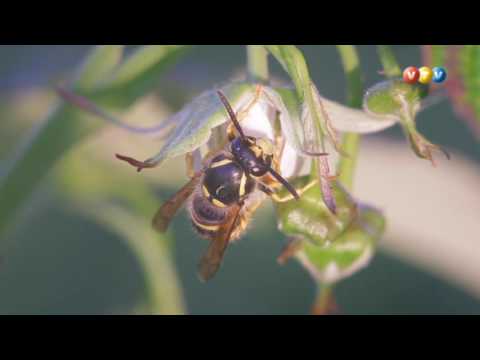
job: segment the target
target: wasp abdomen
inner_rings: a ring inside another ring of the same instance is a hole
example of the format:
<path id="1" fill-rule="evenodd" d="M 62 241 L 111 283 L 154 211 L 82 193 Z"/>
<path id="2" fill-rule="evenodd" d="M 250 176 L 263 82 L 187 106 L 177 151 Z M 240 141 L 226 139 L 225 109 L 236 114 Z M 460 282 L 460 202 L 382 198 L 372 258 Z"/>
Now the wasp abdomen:
<path id="1" fill-rule="evenodd" d="M 208 224 L 219 224 L 225 221 L 226 212 L 224 209 L 214 206 L 204 197 L 200 194 L 196 194 L 192 202 L 192 209 L 197 220 L 203 223 Z"/>
<path id="2" fill-rule="evenodd" d="M 212 238 L 215 233 L 217 232 L 220 227 L 226 220 L 228 209 L 215 206 L 198 191 L 193 197 L 190 207 L 191 217 L 194 228 L 198 231 L 200 235 L 206 238 Z"/>

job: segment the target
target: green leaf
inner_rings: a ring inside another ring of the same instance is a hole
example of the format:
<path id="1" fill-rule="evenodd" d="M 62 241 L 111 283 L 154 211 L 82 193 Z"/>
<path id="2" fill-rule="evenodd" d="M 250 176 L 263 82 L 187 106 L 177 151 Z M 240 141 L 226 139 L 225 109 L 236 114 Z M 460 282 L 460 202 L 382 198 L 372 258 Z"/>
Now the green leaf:
<path id="1" fill-rule="evenodd" d="M 347 86 L 347 104 L 353 107 L 361 108 L 364 89 L 363 84 L 359 57 L 355 47 L 351 45 L 336 45 L 341 59 L 345 75 Z M 341 157 L 336 170 L 340 173 L 339 180 L 348 190 L 352 190 L 354 174 L 359 150 L 360 137 L 358 133 L 345 133 L 342 139 L 342 147 L 349 157 Z"/>
<path id="2" fill-rule="evenodd" d="M 445 67 L 447 62 L 447 51 L 449 46 L 445 45 L 422 45 L 422 62 L 425 66 L 434 67 L 438 66 Z"/>
<path id="3" fill-rule="evenodd" d="M 212 89 L 204 92 L 195 98 L 177 113 L 161 123 L 175 124 L 175 129 L 167 136 L 163 145 L 159 152 L 145 161 L 150 167 L 159 165 L 165 160 L 192 152 L 207 143 L 211 136 L 213 129 L 225 123 L 228 119 L 224 108 L 217 95 L 217 89 Z M 263 85 L 261 94 L 258 101 L 272 107 L 278 112 L 283 134 L 288 142 L 296 151 L 300 155 L 304 155 L 306 145 L 315 141 L 312 137 L 313 131 L 309 131 L 313 127 L 314 120 L 309 110 L 303 108 L 294 89 L 288 88 L 274 88 Z M 321 101 L 326 111 L 334 115 L 333 126 L 342 131 L 349 131 L 361 133 L 368 133 L 382 130 L 394 124 L 395 120 L 370 115 L 364 111 L 353 109 L 322 97 L 318 93 L 315 87 L 311 88 L 315 101 L 315 109 Z M 221 87 L 235 111 L 240 111 L 255 98 L 256 91 L 256 84 L 245 82 L 237 82 Z"/>
<path id="4" fill-rule="evenodd" d="M 101 46 L 97 46 L 92 50 L 91 55 L 87 57 L 85 62 L 81 68 L 79 69 L 78 78 L 76 82 L 76 88 L 80 90 L 90 90 L 94 88 L 103 80 L 112 73 L 115 68 L 120 62 L 122 58 L 124 47 L 124 45 L 103 45 Z"/>
<path id="5" fill-rule="evenodd" d="M 465 45 L 463 46 L 448 46 L 447 53 L 448 77 L 445 83 L 445 87 L 457 113 L 465 119 L 478 138 L 480 138 L 480 103 L 478 100 L 480 97 L 480 45 Z"/>
<path id="6" fill-rule="evenodd" d="M 339 146 L 335 131 L 332 128 L 327 114 L 324 110 L 320 98 L 316 93 L 317 91 L 310 78 L 307 65 L 303 56 L 300 50 L 294 46 L 290 45 L 265 45 L 265 47 L 275 58 L 289 75 L 295 86 L 297 97 L 304 108 L 302 111 L 302 118 L 304 111 L 308 111 L 309 115 L 312 119 L 314 133 L 310 134 L 314 139 L 311 145 L 318 147 L 309 150 L 316 152 L 324 151 L 324 138 L 327 137 L 338 151 Z"/>
<path id="7" fill-rule="evenodd" d="M 59 101 L 52 108 L 41 123 L 19 147 L 16 152 L 1 171 L 0 186 L 0 234 L 5 230 L 10 221 L 53 165 L 71 148 L 77 143 L 103 126 L 104 123 L 97 121 L 88 121 L 88 115 L 74 108 Z M 113 67 L 113 61 L 100 62 L 101 55 L 109 52 L 114 53 L 119 49 L 106 47 L 96 47 L 82 66 L 90 79 L 94 78 L 98 75 L 99 80 L 109 72 L 107 62 Z M 152 89 L 146 85 L 139 88 L 137 78 L 131 78 L 131 85 L 136 90 L 127 97 L 131 103 Z M 142 72 L 136 73 L 141 77 L 145 75 L 149 69 L 157 69 L 159 65 L 164 63 L 164 57 L 158 55 L 156 63 L 150 61 L 148 67 L 144 67 Z M 84 72 L 77 70 L 77 81 L 81 81 Z M 124 89 L 128 89 L 129 81 L 123 83 Z M 165 57 L 169 57 L 170 52 L 164 52 Z M 141 88 L 143 92 L 137 92 Z M 142 85 L 147 84 L 142 81 Z M 165 69 L 164 65 L 160 68 Z"/>
<path id="8" fill-rule="evenodd" d="M 227 115 L 215 89 L 204 92 L 187 105 L 179 112 L 169 119 L 165 120 L 176 124 L 175 128 L 166 139 L 164 144 L 160 151 L 156 155 L 145 161 L 147 163 L 153 165 L 161 164 L 164 160 L 186 154 L 195 150 L 207 143 L 211 135 L 212 129 L 223 124 L 227 121 Z M 241 105 L 247 104 L 253 99 L 255 92 L 255 85 L 244 83 L 233 83 L 221 88 L 230 103 L 235 110 Z"/>
<path id="9" fill-rule="evenodd" d="M 378 45 L 377 49 L 380 60 L 383 66 L 385 77 L 392 78 L 401 76 L 401 70 L 397 62 L 393 52 L 389 45 Z"/>
<path id="10" fill-rule="evenodd" d="M 260 45 L 247 45 L 247 66 L 249 78 L 252 82 L 267 83 L 269 78 L 268 61 L 268 54 L 264 47 Z"/>
<path id="11" fill-rule="evenodd" d="M 347 84 L 347 104 L 352 107 L 356 108 L 360 108 L 362 104 L 363 84 L 361 72 L 359 58 L 355 46 L 349 45 L 336 45 L 341 58 L 343 66 Z"/>
<path id="12" fill-rule="evenodd" d="M 130 105 L 140 96 L 141 96 L 158 84 L 160 74 L 162 74 L 167 67 L 177 62 L 180 57 L 186 54 L 190 47 L 185 45 L 148 45 L 139 48 L 123 62 L 109 78 L 105 80 L 97 90 L 89 96 L 99 99 L 107 99 L 113 103 L 125 107 Z"/>

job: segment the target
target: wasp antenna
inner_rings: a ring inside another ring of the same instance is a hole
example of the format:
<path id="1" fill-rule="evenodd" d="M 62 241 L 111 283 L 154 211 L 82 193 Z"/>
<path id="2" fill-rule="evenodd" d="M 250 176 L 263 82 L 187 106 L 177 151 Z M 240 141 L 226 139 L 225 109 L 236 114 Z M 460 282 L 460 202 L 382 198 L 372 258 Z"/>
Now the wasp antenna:
<path id="1" fill-rule="evenodd" d="M 296 200 L 299 200 L 300 197 L 295 189 L 290 183 L 274 170 L 273 170 L 270 166 L 269 171 L 275 179 L 276 179 L 293 195 Z"/>
<path id="2" fill-rule="evenodd" d="M 220 99 L 227 111 L 229 115 L 230 119 L 239 133 L 241 137 L 241 138 L 245 138 L 245 136 L 238 120 L 230 104 L 225 96 L 221 90 L 217 90 L 217 93 Z"/>

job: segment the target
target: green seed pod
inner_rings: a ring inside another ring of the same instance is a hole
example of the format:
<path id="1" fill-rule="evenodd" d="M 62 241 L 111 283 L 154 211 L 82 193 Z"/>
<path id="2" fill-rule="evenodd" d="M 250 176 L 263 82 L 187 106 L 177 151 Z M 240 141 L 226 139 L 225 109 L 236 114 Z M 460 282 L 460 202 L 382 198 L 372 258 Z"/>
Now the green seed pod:
<path id="1" fill-rule="evenodd" d="M 357 206 L 346 191 L 337 183 L 333 186 L 332 191 L 333 195 L 337 202 L 336 216 L 332 214 L 323 200 L 321 189 L 317 182 L 310 182 L 310 177 L 306 176 L 293 180 L 295 188 L 306 189 L 302 194 L 300 200 L 283 202 L 278 203 L 276 207 L 280 230 L 288 236 L 293 237 L 301 236 L 313 243 L 319 246 L 327 244 L 337 238 L 339 234 L 343 232 L 355 216 L 357 210 Z M 283 191 L 279 194 L 283 195 Z"/>
<path id="2" fill-rule="evenodd" d="M 377 242 L 383 233 L 385 226 L 385 220 L 382 214 L 376 209 L 366 206 L 359 206 L 357 216 L 347 227 L 343 233 L 342 233 L 328 245 L 320 246 L 315 245 L 308 241 L 304 241 L 303 247 L 296 255 L 297 258 L 317 281 L 324 284 L 332 284 L 352 275 L 367 265 L 374 254 Z"/>
<path id="3" fill-rule="evenodd" d="M 278 260 L 282 261 L 288 257 L 294 255 L 310 273 L 318 283 L 331 284 L 351 275 L 367 264 L 375 252 L 376 244 L 384 231 L 385 219 L 381 212 L 371 207 L 357 204 L 346 190 L 337 182 L 332 182 L 332 190 L 337 202 L 337 216 L 332 214 L 321 199 L 321 191 L 318 185 L 308 187 L 310 177 L 304 177 L 294 180 L 295 186 L 306 189 L 302 194 L 300 199 L 277 203 L 276 208 L 280 230 L 292 240 Z"/>
<path id="4" fill-rule="evenodd" d="M 390 115 L 399 118 L 403 117 L 406 105 L 409 111 L 415 113 L 420 110 L 421 102 L 428 96 L 429 90 L 429 86 L 420 83 L 412 84 L 406 83 L 400 79 L 394 79 L 381 82 L 368 89 L 364 95 L 363 104 L 363 109 L 373 115 L 385 117 Z"/>
<path id="5" fill-rule="evenodd" d="M 427 98 L 429 91 L 429 86 L 419 83 L 413 84 L 409 84 L 399 79 L 392 79 L 377 84 L 370 88 L 365 94 L 363 101 L 363 107 L 366 112 L 374 116 L 385 118 L 394 118 L 398 119 L 409 141 L 414 152 L 418 157 L 429 160 L 435 165 L 431 150 L 441 150 L 449 159 L 449 155 L 444 150 L 428 141 L 417 131 L 415 119 L 417 113 L 428 105 L 428 100 L 435 100 L 435 98 Z"/>

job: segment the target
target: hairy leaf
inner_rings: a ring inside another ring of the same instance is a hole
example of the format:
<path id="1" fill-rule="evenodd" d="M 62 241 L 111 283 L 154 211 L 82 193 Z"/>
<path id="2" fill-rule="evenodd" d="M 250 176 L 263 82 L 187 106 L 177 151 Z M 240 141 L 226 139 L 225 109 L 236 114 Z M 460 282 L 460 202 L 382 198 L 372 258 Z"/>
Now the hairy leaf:
<path id="1" fill-rule="evenodd" d="M 212 89 L 201 94 L 170 119 L 164 121 L 175 123 L 176 127 L 166 139 L 164 144 L 158 154 L 147 160 L 145 162 L 151 165 L 157 165 L 166 159 L 186 154 L 195 150 L 207 143 L 211 135 L 211 130 L 216 127 L 221 125 L 226 122 L 228 118 L 224 108 L 218 97 L 217 89 Z M 227 97 L 235 112 L 236 111 L 252 101 L 255 93 L 255 85 L 244 83 L 234 83 L 223 87 L 221 89 Z"/>

